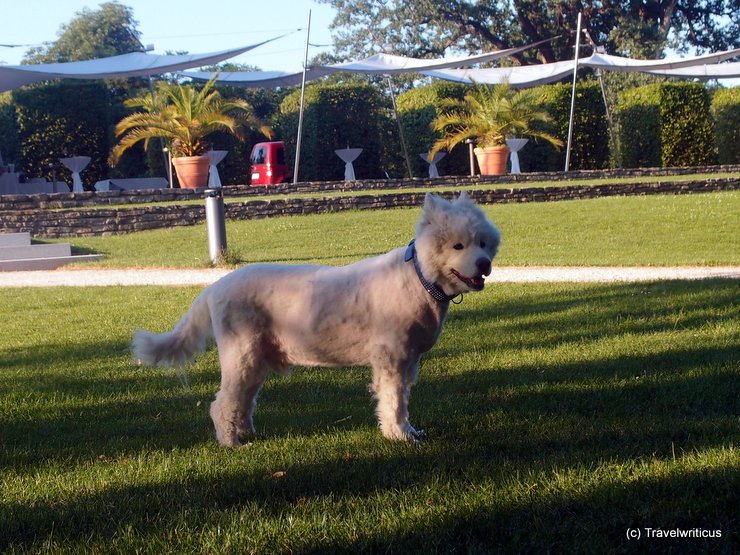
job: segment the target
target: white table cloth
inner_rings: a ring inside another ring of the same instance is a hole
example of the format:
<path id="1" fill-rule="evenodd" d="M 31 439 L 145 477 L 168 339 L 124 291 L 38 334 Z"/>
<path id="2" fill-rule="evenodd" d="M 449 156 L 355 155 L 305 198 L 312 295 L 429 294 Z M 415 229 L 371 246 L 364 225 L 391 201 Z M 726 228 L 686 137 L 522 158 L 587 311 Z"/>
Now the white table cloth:
<path id="1" fill-rule="evenodd" d="M 219 174 L 218 175 L 217 165 L 224 159 L 228 152 L 227 150 L 211 150 L 205 154 L 210 160 L 209 172 L 208 187 L 213 188 L 217 188 L 222 186 Z"/>
<path id="2" fill-rule="evenodd" d="M 442 159 L 446 156 L 446 152 L 437 152 L 431 159 L 429 155 L 429 151 L 424 153 L 420 153 L 420 157 L 429 164 L 429 177 L 436 178 L 434 177 L 439 177 L 438 169 L 436 164 Z"/>
<path id="3" fill-rule="evenodd" d="M 335 152 L 345 163 L 345 174 L 344 181 L 352 181 L 356 179 L 353 165 L 353 161 L 360 155 L 363 149 L 359 148 L 348 148 L 344 149 L 335 150 Z"/>
<path id="4" fill-rule="evenodd" d="M 511 172 L 513 174 L 517 174 L 521 173 L 519 160 L 518 153 L 527 143 L 529 139 L 521 138 L 512 138 L 510 139 L 506 139 L 506 143 L 510 150 Z"/>
<path id="5" fill-rule="evenodd" d="M 88 156 L 73 156 L 75 157 L 61 158 L 60 162 L 72 172 L 73 186 L 72 192 L 83 192 L 84 190 L 80 174 L 88 165 L 92 158 Z"/>

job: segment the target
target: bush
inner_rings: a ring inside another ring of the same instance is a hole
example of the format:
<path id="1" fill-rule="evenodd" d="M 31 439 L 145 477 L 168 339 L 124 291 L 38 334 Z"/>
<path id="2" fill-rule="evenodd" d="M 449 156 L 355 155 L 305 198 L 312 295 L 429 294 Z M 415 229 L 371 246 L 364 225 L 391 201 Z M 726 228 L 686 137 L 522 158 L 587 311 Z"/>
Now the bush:
<path id="1" fill-rule="evenodd" d="M 394 131 L 395 127 L 384 98 L 376 86 L 364 83 L 338 84 L 315 83 L 306 88 L 305 96 L 303 130 L 299 177 L 302 181 L 339 180 L 344 179 L 344 165 L 333 150 L 349 147 L 364 149 L 362 153 L 354 163 L 355 173 L 359 179 L 376 179 L 384 177 L 384 172 L 393 153 L 398 150 Z M 295 158 L 300 101 L 300 90 L 287 96 L 283 101 L 275 121 L 276 140 L 284 140 L 286 147 L 286 158 L 290 166 Z"/>
<path id="2" fill-rule="evenodd" d="M 15 107 L 12 101 L 11 94 L 8 92 L 0 94 L 0 154 L 5 164 L 14 163 L 20 167 L 20 147 Z"/>
<path id="3" fill-rule="evenodd" d="M 620 95 L 617 111 L 619 122 L 619 132 L 621 156 L 621 160 L 624 167 L 657 167 L 661 165 L 661 138 L 660 125 L 659 90 L 660 84 L 654 84 L 625 91 Z"/>
<path id="4" fill-rule="evenodd" d="M 438 107 L 442 98 L 453 98 L 462 99 L 468 90 L 467 86 L 458 84 L 442 82 L 436 82 L 431 85 L 421 87 L 407 91 L 398 96 L 397 105 L 399 116 L 403 129 L 413 175 L 417 177 L 428 175 L 428 164 L 418 155 L 428 151 L 441 134 L 434 131 L 431 127 L 431 121 L 439 115 Z M 468 175 L 470 172 L 468 146 L 461 145 L 448 154 L 438 165 L 441 174 L 454 175 Z"/>
<path id="5" fill-rule="evenodd" d="M 740 86 L 729 89 L 718 89 L 714 94 L 711 105 L 711 112 L 714 124 L 718 163 L 723 164 L 740 164 Z"/>
<path id="6" fill-rule="evenodd" d="M 110 123 L 109 112 L 109 92 L 102 81 L 81 82 L 70 82 L 62 81 L 29 88 L 19 89 L 13 92 L 13 100 L 16 105 L 21 158 L 23 162 L 23 171 L 29 176 L 42 176 L 52 180 L 51 162 L 57 166 L 56 179 L 71 183 L 71 173 L 58 162 L 60 158 L 76 155 L 90 156 L 92 161 L 81 175 L 85 188 L 91 188 L 97 180 L 106 178 L 108 171 L 107 160 L 109 147 L 108 132 Z"/>
<path id="7" fill-rule="evenodd" d="M 703 84 L 667 82 L 637 88 L 621 94 L 618 106 L 618 115 L 620 123 L 620 142 L 622 150 L 622 160 L 624 167 L 679 166 L 695 166 L 712 164 L 716 160 L 713 129 L 709 113 L 709 96 Z"/>
<path id="8" fill-rule="evenodd" d="M 609 166 L 610 153 L 609 148 L 609 132 L 605 109 L 599 84 L 593 81 L 577 82 L 576 91 L 573 133 L 569 170 L 605 169 Z M 560 171 L 564 170 L 570 114 L 572 85 L 554 84 L 536 88 L 542 96 L 542 101 L 554 122 L 546 127 L 549 132 L 563 141 L 563 148 L 558 149 L 544 141 L 530 141 L 519 154 L 522 171 Z"/>

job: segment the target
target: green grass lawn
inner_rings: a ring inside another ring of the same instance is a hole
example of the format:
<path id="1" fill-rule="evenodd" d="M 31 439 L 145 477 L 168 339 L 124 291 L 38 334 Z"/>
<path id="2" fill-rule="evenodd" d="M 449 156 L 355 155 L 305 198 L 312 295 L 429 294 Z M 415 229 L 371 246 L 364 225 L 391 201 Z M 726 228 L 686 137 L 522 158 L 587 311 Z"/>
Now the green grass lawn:
<path id="1" fill-rule="evenodd" d="M 168 330 L 199 292 L 198 288 L 139 287 L 0 289 L 0 553 L 320 553 L 663 552 L 736 553 L 739 548 L 737 502 L 740 485 L 740 303 L 740 283 L 732 280 L 630 284 L 493 284 L 452 309 L 439 344 L 424 358 L 411 403 L 412 421 L 430 433 L 421 447 L 387 442 L 376 429 L 366 369 L 296 370 L 290 378 L 269 378 L 256 412 L 257 438 L 240 450 L 220 449 L 214 439 L 207 408 L 218 386 L 217 356 L 212 348 L 189 368 L 191 389 L 183 389 L 172 370 L 135 368 L 127 346 L 134 328 Z M 740 256 L 740 192 L 680 196 L 648 196 L 484 207 L 504 232 L 499 264 L 546 265 L 738 264 Z M 241 262 L 277 261 L 343 264 L 408 243 L 419 208 L 228 222 L 229 245 Z M 76 251 L 106 253 L 102 267 L 208 266 L 205 225 L 110 237 L 73 239 Z M 722 531 L 719 539 L 646 538 L 647 529 Z M 640 530 L 643 540 L 628 541 L 627 530 Z"/>
<path id="2" fill-rule="evenodd" d="M 502 230 L 503 242 L 497 263 L 501 265 L 719 265 L 740 263 L 740 191 L 676 196 L 614 197 L 577 201 L 491 205 L 484 208 Z M 344 264 L 406 244 L 413 236 L 413 226 L 420 213 L 420 208 L 380 211 L 353 211 L 331 214 L 227 222 L 228 245 L 239 263 L 271 261 Z M 196 267 L 209 265 L 206 227 L 202 224 L 118 236 L 75 238 L 72 242 L 78 252 L 104 253 L 105 257 L 96 267 Z"/>
<path id="3" fill-rule="evenodd" d="M 0 290 L 3 321 L 0 348 L 0 553 L 312 553 L 671 552 L 736 553 L 739 545 L 737 500 L 740 489 L 740 373 L 740 286 L 736 280 L 607 285 L 495 285 L 453 307 L 440 342 L 422 361 L 421 377 L 410 402 L 413 421 L 428 430 L 429 440 L 420 446 L 387 442 L 375 427 L 366 369 L 296 370 L 290 378 L 269 378 L 256 412 L 258 435 L 252 445 L 236 450 L 217 448 L 207 410 L 219 382 L 215 351 L 207 351 L 190 369 L 191 390 L 182 389 L 172 371 L 133 367 L 127 345 L 133 328 L 168 329 L 199 292 L 194 288 L 123 287 Z M 646 528 L 721 531 L 720 539 L 646 539 Z M 347 259 L 384 246 L 345 245 Z M 314 232 L 318 242 L 345 244 L 343 238 Z M 402 232 L 382 227 L 377 234 L 397 234 L 385 241 L 401 242 Z M 628 541 L 627 530 L 640 529 L 643 540 Z"/>

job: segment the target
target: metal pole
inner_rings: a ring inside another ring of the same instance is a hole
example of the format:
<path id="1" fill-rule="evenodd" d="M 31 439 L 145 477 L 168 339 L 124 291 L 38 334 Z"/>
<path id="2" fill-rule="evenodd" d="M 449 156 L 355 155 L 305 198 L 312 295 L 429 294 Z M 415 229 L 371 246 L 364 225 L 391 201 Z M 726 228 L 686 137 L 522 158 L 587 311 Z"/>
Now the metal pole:
<path id="1" fill-rule="evenodd" d="M 165 157 L 165 161 L 167 168 L 168 189 L 172 189 L 174 186 L 173 182 L 172 167 L 172 159 L 170 150 L 166 146 L 163 149 L 163 154 Z"/>
<path id="2" fill-rule="evenodd" d="M 296 146 L 294 169 L 293 183 L 297 183 L 298 179 L 301 145 L 303 121 L 306 76 L 308 61 L 308 56 L 311 20 L 311 12 L 309 9 L 305 51 L 300 100 L 299 119 Z"/>
<path id="3" fill-rule="evenodd" d="M 471 178 L 475 176 L 475 166 L 474 149 L 474 145 L 477 141 L 470 139 L 468 139 L 464 142 L 469 145 L 469 154 L 470 174 Z"/>
<path id="4" fill-rule="evenodd" d="M 222 189 L 205 189 L 206 211 L 206 222 L 208 235 L 209 255 L 213 264 L 219 264 L 227 248 L 224 208 Z"/>
<path id="5" fill-rule="evenodd" d="M 610 108 L 608 101 L 603 78 L 603 73 L 601 69 L 597 69 L 596 72 L 599 81 L 607 119 L 609 127 L 611 142 L 615 155 L 615 160 L 617 168 L 621 168 L 621 157 L 619 145 Z"/>
<path id="6" fill-rule="evenodd" d="M 387 76 L 389 90 L 392 102 L 392 106 L 399 130 L 400 139 L 405 159 L 409 179 L 413 177 L 409 156 L 401 122 L 399 117 L 392 83 L 392 79 L 390 75 Z"/>
<path id="7" fill-rule="evenodd" d="M 159 136 L 159 141 L 161 152 L 162 150 L 163 164 L 165 165 L 169 176 L 170 168 L 169 163 L 169 159 L 166 153 L 167 149 L 165 146 L 163 138 Z M 153 83 L 152 76 L 148 75 L 148 80 L 152 102 L 152 106 L 153 110 L 157 110 L 156 101 L 155 89 Z M 168 179 L 169 188 L 172 188 L 172 178 Z M 153 50 L 153 46 L 149 45 L 145 51 Z"/>
<path id="8" fill-rule="evenodd" d="M 573 124 L 575 101 L 576 84 L 577 78 L 578 63 L 580 44 L 582 14 L 579 12 L 577 20 L 577 29 L 575 49 L 574 66 L 571 103 L 570 112 L 566 157 L 564 172 L 568 172 L 569 170 L 570 157 L 573 129 Z"/>

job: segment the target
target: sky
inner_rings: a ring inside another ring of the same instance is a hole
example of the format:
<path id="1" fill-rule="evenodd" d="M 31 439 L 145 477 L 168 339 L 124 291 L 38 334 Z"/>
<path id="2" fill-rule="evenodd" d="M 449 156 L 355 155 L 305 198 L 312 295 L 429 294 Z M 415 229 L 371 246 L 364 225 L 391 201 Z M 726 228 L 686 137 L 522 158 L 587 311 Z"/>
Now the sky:
<path id="1" fill-rule="evenodd" d="M 311 26 L 310 43 L 317 46 L 309 46 L 309 59 L 322 52 L 331 51 L 332 40 L 329 26 L 334 16 L 334 10 L 331 6 L 310 0 L 156 0 L 120 0 L 120 3 L 132 8 L 143 45 L 154 45 L 153 53 L 163 54 L 168 51 L 186 51 L 193 54 L 212 52 L 253 44 L 288 33 L 289 35 L 227 61 L 256 66 L 263 70 L 301 70 L 304 59 L 308 18 L 311 11 Z M 95 11 L 104 0 L 4 0 L 0 9 L 3 24 L 0 34 L 0 45 L 24 45 L 11 48 L 0 46 L 0 63 L 18 65 L 29 47 L 56 40 L 62 24 L 69 23 L 84 7 Z"/>

